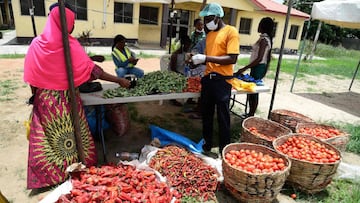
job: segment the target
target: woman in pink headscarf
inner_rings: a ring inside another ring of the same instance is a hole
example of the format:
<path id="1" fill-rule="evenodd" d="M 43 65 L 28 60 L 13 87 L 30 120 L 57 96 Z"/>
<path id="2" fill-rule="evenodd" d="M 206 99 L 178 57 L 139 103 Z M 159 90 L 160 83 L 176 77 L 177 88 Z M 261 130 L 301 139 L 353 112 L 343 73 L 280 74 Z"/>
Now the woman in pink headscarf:
<path id="1" fill-rule="evenodd" d="M 78 157 L 71 114 L 71 105 L 69 99 L 69 90 L 62 38 L 60 12 L 59 4 L 55 4 L 50 7 L 50 12 L 43 33 L 34 39 L 31 43 L 25 58 L 24 69 L 24 81 L 30 85 L 34 97 L 33 104 L 33 114 L 29 139 L 29 145 L 27 189 L 41 188 L 58 184 L 66 180 L 65 169 L 74 162 L 79 162 Z M 65 9 L 69 43 L 75 88 L 79 87 L 83 83 L 91 80 L 100 79 L 114 82 L 124 87 L 129 87 L 130 83 L 128 80 L 111 75 L 105 72 L 91 60 L 78 41 L 74 37 L 70 35 L 74 27 L 75 18 L 75 14 L 68 5 Z M 78 90 L 76 92 L 76 102 L 79 107 L 80 128 L 86 165 L 90 166 L 97 164 L 97 156 L 94 142 L 86 120 Z"/>

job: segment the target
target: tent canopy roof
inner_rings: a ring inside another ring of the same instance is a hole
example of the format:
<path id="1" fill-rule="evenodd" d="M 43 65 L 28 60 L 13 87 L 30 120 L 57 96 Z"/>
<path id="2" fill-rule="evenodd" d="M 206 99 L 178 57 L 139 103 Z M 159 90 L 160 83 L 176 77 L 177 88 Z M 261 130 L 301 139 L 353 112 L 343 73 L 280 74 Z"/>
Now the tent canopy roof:
<path id="1" fill-rule="evenodd" d="M 335 25 L 346 28 L 360 29 L 360 0 L 324 0 L 326 1 L 318 2 L 314 3 L 311 14 L 312 19 L 322 21 L 329 24 Z"/>

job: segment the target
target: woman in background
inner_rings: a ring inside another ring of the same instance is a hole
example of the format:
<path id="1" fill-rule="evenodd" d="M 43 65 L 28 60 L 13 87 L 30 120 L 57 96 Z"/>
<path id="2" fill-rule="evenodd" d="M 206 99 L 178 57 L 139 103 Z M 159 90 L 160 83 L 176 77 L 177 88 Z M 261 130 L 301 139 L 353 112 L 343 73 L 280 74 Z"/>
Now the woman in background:
<path id="1" fill-rule="evenodd" d="M 271 57 L 272 42 L 273 34 L 274 24 L 273 20 L 269 17 L 264 17 L 260 22 L 258 26 L 258 32 L 260 33 L 260 37 L 252 47 L 252 50 L 250 58 L 250 63 L 236 72 L 235 75 L 239 75 L 250 68 L 250 75 L 256 80 L 260 80 L 264 78 L 267 72 L 270 63 Z M 249 114 L 243 116 L 246 117 L 254 116 L 258 105 L 259 96 L 258 92 L 254 94 L 248 94 L 247 99 L 249 102 Z"/>
<path id="2" fill-rule="evenodd" d="M 126 38 L 122 35 L 116 35 L 114 39 L 112 47 L 112 57 L 113 61 L 116 66 L 116 67 L 115 71 L 118 77 L 123 77 L 127 74 L 132 74 L 139 78 L 143 77 L 144 73 L 144 71 L 137 67 L 135 67 L 139 59 L 137 58 L 136 57 L 135 53 L 129 49 L 126 45 Z"/>

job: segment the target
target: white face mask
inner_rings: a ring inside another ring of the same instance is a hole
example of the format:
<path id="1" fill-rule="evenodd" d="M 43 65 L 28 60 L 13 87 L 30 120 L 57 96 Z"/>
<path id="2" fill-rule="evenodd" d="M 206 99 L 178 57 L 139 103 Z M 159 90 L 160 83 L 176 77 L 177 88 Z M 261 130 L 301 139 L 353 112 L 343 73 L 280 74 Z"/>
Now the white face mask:
<path id="1" fill-rule="evenodd" d="M 217 29 L 218 28 L 218 24 L 215 24 L 215 19 L 210 22 L 206 24 L 206 27 L 209 29 L 207 30 L 211 30 L 212 31 Z"/>
<path id="2" fill-rule="evenodd" d="M 196 29 L 196 32 L 200 33 L 204 31 L 204 29 L 200 30 Z"/>

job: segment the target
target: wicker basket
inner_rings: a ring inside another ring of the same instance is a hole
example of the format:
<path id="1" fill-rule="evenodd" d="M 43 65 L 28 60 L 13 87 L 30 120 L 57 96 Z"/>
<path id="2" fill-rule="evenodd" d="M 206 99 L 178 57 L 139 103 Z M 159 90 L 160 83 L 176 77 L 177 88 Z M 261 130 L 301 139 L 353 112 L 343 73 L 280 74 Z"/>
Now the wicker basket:
<path id="1" fill-rule="evenodd" d="M 258 152 L 263 152 L 264 154 L 268 154 L 273 157 L 280 158 L 284 159 L 286 167 L 284 170 L 271 173 L 256 174 L 250 173 L 246 171 L 234 168 L 223 158 L 222 164 L 224 180 L 224 183 L 230 193 L 236 198 L 240 201 L 257 203 L 272 202 L 277 196 L 284 184 L 289 173 L 290 168 L 291 164 L 290 160 L 285 156 L 279 154 L 273 150 L 265 146 L 249 143 L 233 143 L 228 145 L 223 149 L 222 153 L 222 157 L 225 157 L 225 154 L 231 150 L 236 150 L 245 149 L 254 150 Z"/>
<path id="2" fill-rule="evenodd" d="M 273 142 L 275 150 L 280 154 L 287 156 L 278 150 L 277 151 L 277 147 L 281 145 L 287 141 L 289 137 L 300 136 L 304 137 L 307 139 L 315 141 L 316 143 L 320 143 L 324 145 L 329 149 L 334 150 L 339 157 L 340 155 L 340 160 L 334 163 L 315 163 L 288 157 L 291 161 L 291 165 L 290 174 L 287 179 L 287 183 L 307 193 L 312 194 L 322 191 L 327 185 L 331 183 L 332 179 L 336 172 L 338 167 L 341 160 L 341 155 L 339 150 L 333 146 L 312 136 L 308 135 L 300 134 L 296 133 L 292 133 L 278 138 Z"/>
<path id="3" fill-rule="evenodd" d="M 292 133 L 292 131 L 288 128 L 276 122 L 269 120 L 256 117 L 249 117 L 244 120 L 242 124 L 242 128 L 241 132 L 240 141 L 243 142 L 258 144 L 264 145 L 268 147 L 273 148 L 273 144 L 272 143 L 276 138 L 280 136 L 285 135 Z M 261 133 L 273 139 L 266 138 L 254 133 L 249 130 L 252 127 L 256 127 L 257 131 Z"/>
<path id="4" fill-rule="evenodd" d="M 270 114 L 270 120 L 272 120 L 281 124 L 289 128 L 294 132 L 295 132 L 296 126 L 299 123 L 306 123 L 310 122 L 310 123 L 314 122 L 312 119 L 306 116 L 299 113 L 283 109 L 275 109 L 277 110 L 272 110 Z"/>
<path id="5" fill-rule="evenodd" d="M 337 129 L 341 134 L 335 137 L 330 138 L 326 139 L 320 139 L 334 146 L 341 151 L 345 151 L 347 143 L 349 142 L 350 136 L 350 135 L 334 127 L 329 125 L 313 123 L 299 123 L 296 128 L 295 132 L 297 133 L 301 133 L 298 131 L 303 128 L 320 128 L 328 130 L 329 129 Z M 302 134 L 304 134 L 303 132 Z"/>

